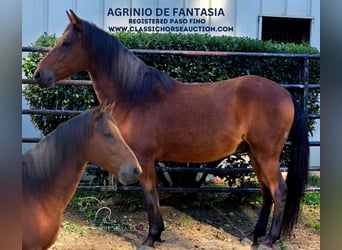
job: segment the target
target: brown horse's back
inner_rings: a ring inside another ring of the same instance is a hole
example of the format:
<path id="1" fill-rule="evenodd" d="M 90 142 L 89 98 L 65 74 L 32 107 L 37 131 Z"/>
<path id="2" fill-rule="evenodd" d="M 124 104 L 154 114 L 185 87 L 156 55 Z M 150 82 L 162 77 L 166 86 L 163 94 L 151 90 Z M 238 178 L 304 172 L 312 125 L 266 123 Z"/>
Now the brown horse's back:
<path id="1" fill-rule="evenodd" d="M 177 160 L 185 162 L 201 162 L 217 160 L 235 152 L 241 142 L 246 141 L 250 143 L 265 139 L 257 137 L 259 132 L 262 137 L 269 133 L 271 137 L 279 136 L 285 140 L 291 126 L 293 114 L 293 107 L 290 94 L 276 83 L 267 79 L 257 76 L 244 76 L 228 80 L 212 83 L 193 85 L 177 83 L 175 90 L 168 95 L 158 108 L 152 108 L 163 111 L 152 116 L 151 121 L 156 123 L 159 129 L 151 132 L 150 136 L 158 131 L 158 134 L 154 134 L 162 145 L 164 150 L 158 158 L 160 160 Z"/>

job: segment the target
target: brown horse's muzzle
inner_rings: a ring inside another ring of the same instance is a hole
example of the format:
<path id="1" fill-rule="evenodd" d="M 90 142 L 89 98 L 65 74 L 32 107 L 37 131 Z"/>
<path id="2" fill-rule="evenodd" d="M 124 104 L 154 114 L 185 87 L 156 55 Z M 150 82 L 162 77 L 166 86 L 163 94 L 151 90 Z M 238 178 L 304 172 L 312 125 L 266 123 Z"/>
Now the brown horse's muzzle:
<path id="1" fill-rule="evenodd" d="M 55 80 L 54 73 L 50 71 L 36 70 L 35 74 L 34 76 L 36 81 L 41 87 L 46 88 L 50 88 L 54 87 L 55 83 Z"/>
<path id="2" fill-rule="evenodd" d="M 140 176 L 142 172 L 142 170 L 140 166 L 133 165 L 129 167 L 126 167 L 128 166 L 122 168 L 120 171 L 119 176 L 119 181 L 124 185 L 128 185 L 136 183 L 139 179 Z"/>

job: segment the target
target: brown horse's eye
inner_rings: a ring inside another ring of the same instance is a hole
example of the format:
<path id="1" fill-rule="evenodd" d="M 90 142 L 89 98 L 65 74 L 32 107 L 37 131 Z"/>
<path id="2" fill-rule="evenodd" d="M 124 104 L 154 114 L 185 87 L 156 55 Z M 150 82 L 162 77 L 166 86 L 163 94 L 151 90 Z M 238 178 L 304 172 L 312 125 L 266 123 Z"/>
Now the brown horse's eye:
<path id="1" fill-rule="evenodd" d="M 68 41 L 63 41 L 62 45 L 63 47 L 67 47 L 71 45 L 72 44 Z"/>
<path id="2" fill-rule="evenodd" d="M 113 138 L 113 134 L 110 132 L 105 132 L 104 135 L 106 138 Z"/>

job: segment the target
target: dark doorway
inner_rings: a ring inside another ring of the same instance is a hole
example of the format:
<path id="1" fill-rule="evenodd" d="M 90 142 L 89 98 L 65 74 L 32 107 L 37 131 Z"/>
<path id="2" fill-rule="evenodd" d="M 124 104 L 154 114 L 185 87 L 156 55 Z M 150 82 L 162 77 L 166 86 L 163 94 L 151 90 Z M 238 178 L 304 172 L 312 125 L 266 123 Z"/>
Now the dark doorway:
<path id="1" fill-rule="evenodd" d="M 310 43 L 310 31 L 311 19 L 293 18 L 264 17 L 263 16 L 262 23 L 262 40 L 270 40 L 280 42 L 304 43 L 302 42 Z"/>

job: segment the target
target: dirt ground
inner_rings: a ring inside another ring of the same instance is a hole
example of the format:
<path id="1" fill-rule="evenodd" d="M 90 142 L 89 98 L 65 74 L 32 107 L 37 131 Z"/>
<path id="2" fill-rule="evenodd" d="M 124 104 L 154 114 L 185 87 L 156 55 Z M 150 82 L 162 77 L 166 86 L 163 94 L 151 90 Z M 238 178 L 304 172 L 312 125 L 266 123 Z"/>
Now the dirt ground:
<path id="1" fill-rule="evenodd" d="M 210 206 L 205 208 L 201 208 L 193 203 L 184 203 L 181 205 L 174 205 L 173 202 L 165 202 L 161 206 L 161 210 L 166 228 L 162 235 L 163 243 L 155 243 L 155 250 L 194 249 L 204 250 L 235 249 L 256 249 L 256 247 L 244 246 L 240 243 L 240 239 L 252 230 L 256 221 L 260 208 L 260 204 L 256 203 L 245 205 L 233 206 L 229 205 L 224 207 Z M 106 250 L 115 249 L 120 249 L 129 250 L 138 249 L 148 233 L 148 225 L 147 214 L 143 209 L 133 212 L 129 212 L 116 205 L 108 206 L 111 212 L 109 224 L 96 225 L 85 218 L 84 214 L 69 206 L 65 212 L 63 223 L 61 227 L 57 241 L 51 248 L 54 250 L 71 249 L 75 250 L 96 249 Z M 305 205 L 292 238 L 284 241 L 280 241 L 273 245 L 275 249 L 320 249 L 320 234 L 308 225 L 320 221 L 319 209 L 314 209 Z M 109 210 L 101 210 L 103 218 L 107 215 Z"/>

